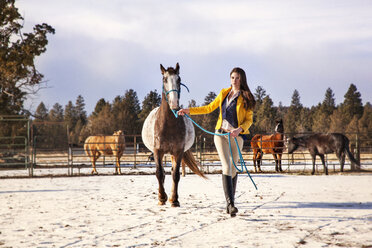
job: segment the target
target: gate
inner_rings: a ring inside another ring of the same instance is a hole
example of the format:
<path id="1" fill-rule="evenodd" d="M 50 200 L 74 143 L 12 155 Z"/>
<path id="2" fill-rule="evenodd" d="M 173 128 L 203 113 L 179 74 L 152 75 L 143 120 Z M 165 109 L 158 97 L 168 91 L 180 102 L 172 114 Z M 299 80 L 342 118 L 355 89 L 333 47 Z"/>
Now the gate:
<path id="1" fill-rule="evenodd" d="M 29 175 L 32 175 L 32 163 L 30 159 L 30 120 L 24 116 L 10 115 L 2 115 L 0 118 L 0 170 L 29 169 Z"/>

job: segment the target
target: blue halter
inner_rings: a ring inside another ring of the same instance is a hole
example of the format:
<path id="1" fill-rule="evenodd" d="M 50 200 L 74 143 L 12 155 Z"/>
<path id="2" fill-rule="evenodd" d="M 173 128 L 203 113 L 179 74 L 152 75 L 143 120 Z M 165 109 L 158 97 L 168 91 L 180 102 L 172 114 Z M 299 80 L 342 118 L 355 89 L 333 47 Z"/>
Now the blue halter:
<path id="1" fill-rule="evenodd" d="M 164 84 L 163 86 L 163 93 L 165 94 L 167 102 L 168 102 L 168 100 L 167 95 L 172 92 L 175 91 L 173 92 L 177 92 L 178 96 L 178 98 L 180 98 L 181 88 L 181 87 L 177 90 L 176 89 L 172 89 L 168 91 L 165 91 Z M 188 92 L 190 92 L 188 88 L 185 84 L 181 83 L 180 82 L 180 86 L 183 86 L 187 89 Z"/>

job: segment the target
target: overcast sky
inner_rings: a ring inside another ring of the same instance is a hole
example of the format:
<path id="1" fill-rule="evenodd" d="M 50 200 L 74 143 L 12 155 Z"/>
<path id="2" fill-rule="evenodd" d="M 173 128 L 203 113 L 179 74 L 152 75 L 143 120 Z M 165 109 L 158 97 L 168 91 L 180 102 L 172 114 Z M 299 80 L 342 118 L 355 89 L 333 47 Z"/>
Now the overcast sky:
<path id="1" fill-rule="evenodd" d="M 49 109 L 57 102 L 65 106 L 70 99 L 74 104 L 78 94 L 84 97 L 88 114 L 92 112 L 98 100 L 102 98 L 110 102 L 118 95 L 123 95 L 127 89 L 136 90 L 140 103 L 151 90 L 161 91 L 160 63 L 165 67 L 174 66 L 179 62 L 182 82 L 189 87 L 190 93 L 183 89 L 180 102 L 186 106 L 191 99 L 195 99 L 198 105 L 202 104 L 206 95 L 211 91 L 218 93 L 221 88 L 229 87 L 229 74 L 232 68 L 238 66 L 246 71 L 249 87 L 253 93 L 257 86 L 262 86 L 277 105 L 281 102 L 288 107 L 294 90 L 299 90 L 301 102 L 304 106 L 313 106 L 322 101 L 328 86 L 333 90 L 337 104 L 343 101 L 345 93 L 352 82 L 362 95 L 363 103 L 372 102 L 372 0 L 301 0 L 251 1 L 191 0 L 184 1 L 120 0 L 101 1 L 97 0 L 17 0 L 16 5 L 25 19 L 24 32 L 30 32 L 33 25 L 45 22 L 56 28 L 56 34 L 49 36 L 48 51 L 37 60 L 38 70 L 45 75 L 49 88 L 42 90 L 37 97 L 27 103 L 34 109 L 42 100 Z"/>

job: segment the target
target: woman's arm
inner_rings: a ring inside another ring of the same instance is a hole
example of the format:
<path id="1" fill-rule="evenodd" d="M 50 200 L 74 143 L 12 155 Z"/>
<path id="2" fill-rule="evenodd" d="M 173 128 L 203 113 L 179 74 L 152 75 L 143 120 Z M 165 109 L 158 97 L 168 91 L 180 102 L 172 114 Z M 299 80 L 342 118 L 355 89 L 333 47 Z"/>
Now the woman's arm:
<path id="1" fill-rule="evenodd" d="M 190 109 L 186 108 L 187 109 L 180 109 L 177 113 L 177 114 L 182 116 L 186 114 L 190 115 L 188 114 L 190 114 Z"/>

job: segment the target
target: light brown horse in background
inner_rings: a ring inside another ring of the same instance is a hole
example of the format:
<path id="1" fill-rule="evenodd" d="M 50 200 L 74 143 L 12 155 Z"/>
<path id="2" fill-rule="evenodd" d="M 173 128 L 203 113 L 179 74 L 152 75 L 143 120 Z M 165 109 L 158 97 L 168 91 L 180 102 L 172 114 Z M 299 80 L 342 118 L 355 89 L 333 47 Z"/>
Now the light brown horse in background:
<path id="1" fill-rule="evenodd" d="M 125 147 L 125 142 L 124 133 L 120 130 L 115 132 L 110 136 L 99 135 L 97 136 L 90 136 L 85 140 L 84 149 L 88 157 L 90 157 L 92 163 L 93 169 L 91 173 L 94 174 L 98 174 L 96 167 L 96 162 L 102 154 L 107 155 L 112 155 L 116 157 L 116 161 L 115 174 L 121 174 L 120 159 L 123 154 Z"/>
<path id="2" fill-rule="evenodd" d="M 276 121 L 275 133 L 271 135 L 267 135 L 257 134 L 253 137 L 251 141 L 251 145 L 253 152 L 253 162 L 256 173 L 258 168 L 259 172 L 262 172 L 261 167 L 263 154 L 272 154 L 275 160 L 275 169 L 277 172 L 282 171 L 281 162 L 282 155 L 284 148 L 284 129 L 283 122 L 283 120 Z M 257 162 L 257 167 L 255 166 Z"/>

